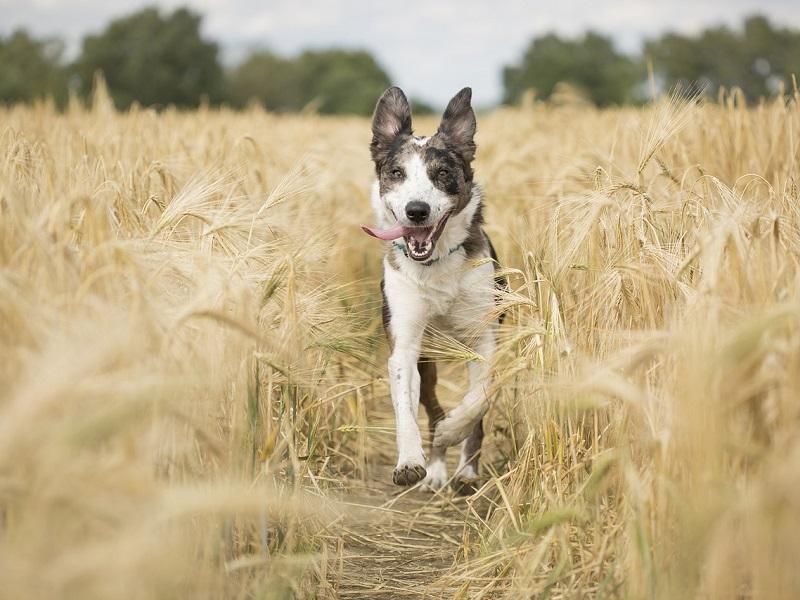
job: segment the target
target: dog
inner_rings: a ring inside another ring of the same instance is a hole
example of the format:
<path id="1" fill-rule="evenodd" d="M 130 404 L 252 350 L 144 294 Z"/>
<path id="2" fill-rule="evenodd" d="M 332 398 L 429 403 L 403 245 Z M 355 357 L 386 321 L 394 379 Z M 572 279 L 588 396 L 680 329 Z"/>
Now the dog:
<path id="1" fill-rule="evenodd" d="M 464 88 L 449 101 L 436 134 L 426 137 L 413 135 L 411 108 L 401 88 L 391 87 L 379 98 L 373 115 L 370 151 L 377 176 L 370 196 L 378 227 L 361 226 L 370 235 L 386 242 L 381 288 L 383 299 L 383 323 L 391 350 L 387 368 L 396 422 L 397 463 L 392 476 L 394 484 L 408 487 L 421 481 L 426 489 L 437 491 L 447 484 L 446 448 L 461 443 L 460 461 L 452 483 L 457 490 L 468 494 L 479 475 L 479 458 L 483 437 L 483 419 L 489 404 L 488 392 L 492 382 L 491 363 L 496 347 L 497 321 L 491 318 L 489 326 L 475 329 L 496 308 L 496 287 L 503 287 L 506 281 L 495 273 L 499 265 L 494 247 L 483 229 L 483 202 L 481 189 L 473 180 L 472 164 L 476 151 L 476 119 L 471 103 L 471 88 Z M 472 347 L 481 359 L 468 363 L 469 389 L 460 404 L 446 415 L 437 400 L 435 390 L 437 376 L 435 363 L 421 354 L 422 341 L 427 328 L 435 328 Z M 427 464 L 417 420 L 419 402 L 426 409 L 431 437 L 430 455 Z"/>

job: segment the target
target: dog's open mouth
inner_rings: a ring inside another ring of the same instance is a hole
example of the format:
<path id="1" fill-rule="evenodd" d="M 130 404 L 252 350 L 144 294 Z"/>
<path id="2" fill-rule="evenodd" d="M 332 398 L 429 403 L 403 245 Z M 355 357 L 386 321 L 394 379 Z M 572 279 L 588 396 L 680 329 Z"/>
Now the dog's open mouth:
<path id="1" fill-rule="evenodd" d="M 388 241 L 403 237 L 406 244 L 408 256 L 416 261 L 426 261 L 432 256 L 436 243 L 443 231 L 450 214 L 446 211 L 434 225 L 425 227 L 418 226 L 412 227 L 399 224 L 387 229 L 380 229 L 362 225 L 362 229 L 368 234 L 379 239 Z"/>

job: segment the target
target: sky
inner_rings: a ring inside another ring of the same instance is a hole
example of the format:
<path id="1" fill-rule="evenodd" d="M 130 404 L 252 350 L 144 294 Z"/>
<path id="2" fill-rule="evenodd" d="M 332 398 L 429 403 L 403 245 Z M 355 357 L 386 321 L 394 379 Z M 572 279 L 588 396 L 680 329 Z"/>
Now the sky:
<path id="1" fill-rule="evenodd" d="M 266 48 L 289 56 L 307 48 L 349 47 L 370 50 L 394 81 L 411 96 L 442 107 L 457 90 L 469 84 L 473 89 L 473 104 L 484 107 L 500 101 L 502 93 L 502 66 L 518 61 L 532 37 L 551 31 L 573 37 L 589 28 L 611 36 L 619 49 L 632 54 L 640 49 L 643 40 L 668 30 L 691 34 L 711 25 L 725 24 L 737 28 L 744 16 L 758 12 L 780 25 L 800 28 L 800 0 L 559 0 L 552 2 L 513 0 L 408 0 L 384 2 L 373 0 L 115 0 L 0 0 L 0 36 L 22 27 L 37 35 L 62 37 L 67 43 L 68 53 L 77 53 L 82 35 L 101 31 L 109 20 L 154 3 L 166 10 L 185 4 L 204 15 L 203 33 L 221 44 L 223 61 L 232 65 L 251 49 Z"/>

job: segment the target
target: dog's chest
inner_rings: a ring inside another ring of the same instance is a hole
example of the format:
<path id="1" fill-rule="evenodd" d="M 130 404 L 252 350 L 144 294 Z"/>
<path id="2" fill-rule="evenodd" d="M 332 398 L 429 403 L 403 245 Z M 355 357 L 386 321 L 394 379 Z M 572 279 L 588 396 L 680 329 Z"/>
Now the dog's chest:
<path id="1" fill-rule="evenodd" d="M 421 267 L 412 264 L 387 276 L 388 287 L 387 292 L 394 295 L 394 302 L 420 304 L 425 307 L 426 317 L 443 325 L 461 323 L 466 316 L 491 307 L 494 301 L 493 288 L 493 268 L 491 264 L 485 264 L 475 267 L 459 257 L 453 257 L 454 260 L 443 261 L 443 264 L 430 267 Z"/>
<path id="2" fill-rule="evenodd" d="M 462 280 L 456 274 L 452 274 L 448 277 L 432 278 L 422 283 L 417 286 L 416 293 L 422 298 L 429 308 L 429 313 L 432 317 L 449 315 L 461 303 L 469 301 L 469 291 L 463 289 Z"/>

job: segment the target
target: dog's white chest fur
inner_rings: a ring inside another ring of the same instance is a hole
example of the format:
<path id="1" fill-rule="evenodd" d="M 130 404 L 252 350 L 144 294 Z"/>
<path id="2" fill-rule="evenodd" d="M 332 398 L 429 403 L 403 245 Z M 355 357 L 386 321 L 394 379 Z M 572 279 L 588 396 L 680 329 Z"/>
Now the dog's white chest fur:
<path id="1" fill-rule="evenodd" d="M 491 311 L 494 301 L 493 263 L 485 261 L 477 264 L 472 260 L 465 257 L 462 249 L 427 267 L 411 263 L 408 259 L 397 260 L 397 269 L 391 265 L 388 258 L 384 258 L 384 277 L 387 300 L 394 315 L 400 316 L 409 304 L 425 306 L 425 319 L 432 326 L 460 338 L 470 324 L 476 325 L 473 320 Z M 402 322 L 395 318 L 395 326 Z"/>

